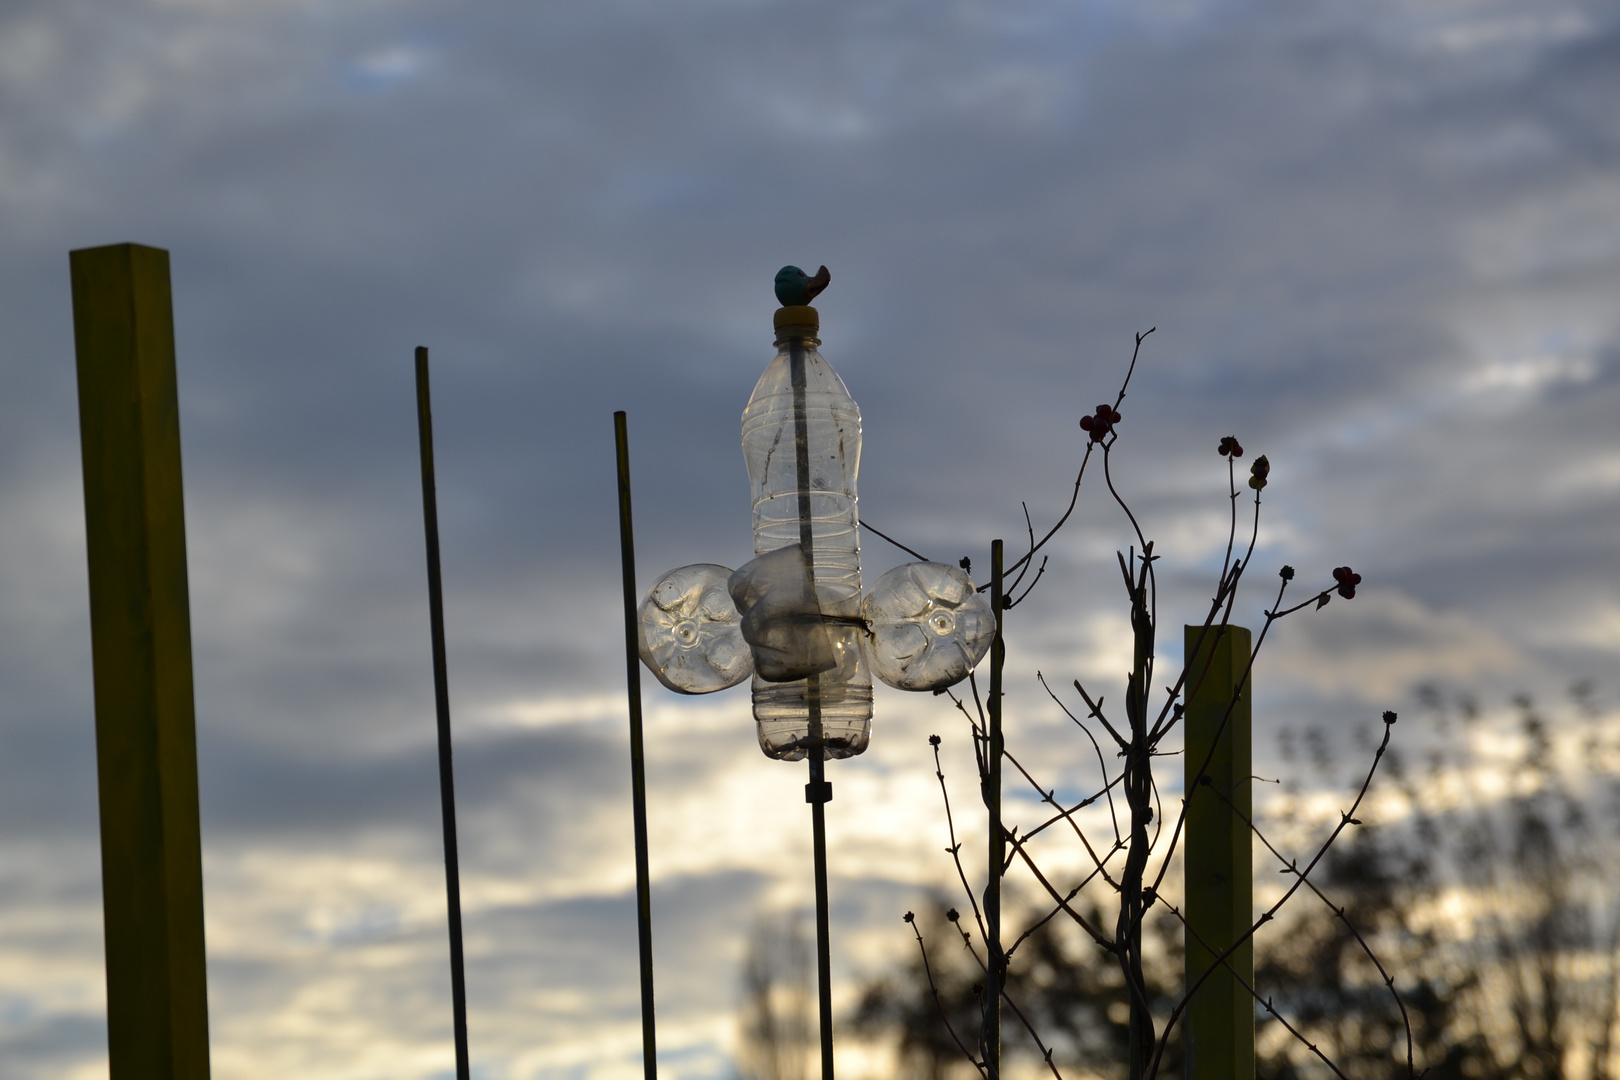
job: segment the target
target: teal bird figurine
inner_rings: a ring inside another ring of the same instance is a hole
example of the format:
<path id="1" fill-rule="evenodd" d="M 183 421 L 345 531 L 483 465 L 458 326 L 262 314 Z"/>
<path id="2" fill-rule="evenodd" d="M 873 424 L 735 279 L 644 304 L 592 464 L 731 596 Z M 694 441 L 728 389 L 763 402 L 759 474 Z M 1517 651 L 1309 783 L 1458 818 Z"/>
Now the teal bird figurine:
<path id="1" fill-rule="evenodd" d="M 776 297 L 782 306 L 808 305 L 830 284 L 830 272 L 825 265 L 820 266 L 816 274 L 812 277 L 796 266 L 789 265 L 782 268 L 776 275 L 774 284 Z"/>

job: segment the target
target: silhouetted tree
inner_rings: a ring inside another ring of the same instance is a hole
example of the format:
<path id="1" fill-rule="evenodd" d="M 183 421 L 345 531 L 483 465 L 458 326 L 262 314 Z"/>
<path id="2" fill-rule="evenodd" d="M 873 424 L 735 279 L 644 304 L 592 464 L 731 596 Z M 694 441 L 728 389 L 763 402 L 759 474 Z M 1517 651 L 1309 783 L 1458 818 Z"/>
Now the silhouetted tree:
<path id="1" fill-rule="evenodd" d="M 1048 912 L 1010 893 L 1006 905 L 1010 920 L 1037 927 L 1010 951 L 1006 989 L 1053 1050 L 1054 1062 L 1066 1072 L 1107 1077 L 1124 1074 L 1129 1037 L 1129 995 L 1115 959 L 1064 920 L 1045 919 Z M 976 1075 L 976 1071 L 948 1030 L 976 1032 L 982 1009 L 985 972 L 963 945 L 929 950 L 925 957 L 919 953 L 902 969 L 867 982 L 847 1025 L 852 1033 L 874 1039 L 893 1038 L 906 1076 L 939 1080 Z M 1149 920 L 1149 947 L 1144 950 L 1144 972 L 1157 1016 L 1167 1014 L 1181 980 L 1182 960 L 1179 923 L 1166 912 Z M 1043 1054 L 1020 1025 L 1007 1027 L 1003 1052 L 1009 1062 L 1041 1063 Z M 940 892 L 921 904 L 922 918 L 960 935 L 960 916 Z M 1076 906 L 1093 922 L 1101 917 L 1107 894 L 1076 901 Z M 1179 1045 L 1165 1063 L 1170 1074 L 1180 1074 Z M 942 1021 L 942 1013 L 950 1019 L 950 1030 Z"/>
<path id="2" fill-rule="evenodd" d="M 1391 1076 L 1391 1043 L 1399 1022 L 1343 926 L 1354 925 L 1397 972 L 1421 1059 L 1433 1078 L 1478 1077 L 1490 1080 L 1612 1080 L 1620 956 L 1620 715 L 1597 708 L 1589 683 L 1574 687 L 1572 708 L 1551 725 L 1527 695 L 1515 698 L 1511 718 L 1488 719 L 1466 694 L 1449 699 L 1432 686 L 1418 691 L 1426 719 L 1421 768 L 1392 753 L 1386 767 L 1392 782 L 1375 808 L 1379 821 L 1330 857 L 1320 883 L 1347 910 L 1346 922 L 1298 921 L 1275 939 L 1257 970 L 1257 981 L 1289 999 L 1309 1036 L 1338 1048 L 1337 1058 L 1351 1077 Z M 1278 819 L 1300 818 L 1309 793 L 1288 790 L 1272 809 Z M 1277 1075 L 1300 1059 L 1297 1051 L 1278 1040 Z M 1318 734 L 1309 739 L 1320 774 L 1326 760 Z"/>
<path id="3" fill-rule="evenodd" d="M 1550 722 L 1528 697 L 1516 698 L 1511 714 L 1486 717 L 1472 699 L 1423 688 L 1419 767 L 1392 751 L 1385 760 L 1390 782 L 1362 812 L 1365 824 L 1328 853 L 1310 881 L 1329 904 L 1295 909 L 1256 948 L 1256 989 L 1352 1080 L 1407 1076 L 1405 1038 L 1409 1022 L 1417 1065 L 1430 1080 L 1614 1080 L 1620 1019 L 1620 712 L 1599 708 L 1589 683 L 1574 687 L 1572 707 Z M 1101 1077 L 1123 1074 L 1124 986 L 1108 955 L 1059 923 L 1047 923 L 1016 950 L 1025 963 L 1011 965 L 1007 987 L 1054 1045 L 1059 1062 Z M 941 1022 L 942 1007 L 960 1030 L 971 1030 L 983 973 L 961 950 L 928 953 L 938 1005 L 920 959 L 868 983 L 850 1026 L 868 1037 L 894 1040 L 908 1075 L 936 1079 L 973 1073 Z M 1339 748 L 1321 730 L 1281 736 L 1288 776 L 1256 825 L 1273 845 L 1308 844 L 1331 824 L 1333 768 Z M 1257 1011 L 1259 1080 L 1303 1080 L 1333 1073 L 1262 1009 Z M 1143 969 L 1157 1012 L 1180 992 L 1180 924 L 1160 919 Z M 1257 859 L 1257 904 L 1275 887 L 1280 862 L 1262 848 Z M 1008 1030 L 1008 1059 L 1040 1060 L 1032 1044 Z M 1400 991 L 1398 1002 L 1368 955 L 1369 944 Z M 942 898 L 922 904 L 923 919 L 938 920 Z"/>
<path id="4" fill-rule="evenodd" d="M 998 623 L 1041 582 L 1047 558 L 1042 552 L 1074 514 L 1087 473 L 1104 485 L 1127 541 L 1117 560 L 1131 627 L 1132 661 L 1121 694 L 1111 699 L 1073 679 L 1074 694 L 1042 685 L 1095 751 L 1098 775 L 1079 801 L 1057 797 L 1079 781 L 1041 776 L 1040 761 L 1008 748 L 1000 711 L 1001 638 L 992 646 L 988 695 L 972 673 L 958 692 L 944 689 L 969 730 L 988 819 L 987 879 L 982 892 L 969 882 L 939 751 L 941 736 L 930 736 L 964 913 L 950 919 L 954 940 L 936 978 L 929 939 L 908 912 L 919 951 L 917 970 L 947 1043 L 912 1022 L 928 1012 L 907 995 L 873 989 L 863 1007 L 864 1025 L 898 1024 L 903 1054 L 937 1075 L 947 1068 L 937 1051 L 949 1045 L 985 1080 L 1000 1080 L 999 1049 L 1029 1043 L 1055 1080 L 1063 1080 L 1063 1059 L 1105 1076 L 1121 1061 L 1132 1080 L 1168 1076 L 1182 1045 L 1177 1023 L 1203 980 L 1218 974 L 1255 993 L 1236 957 L 1292 898 L 1319 891 L 1309 880 L 1334 842 L 1350 824 L 1389 745 L 1395 712 L 1383 713 L 1385 729 L 1358 790 L 1342 809 L 1341 820 L 1285 865 L 1292 879 L 1235 941 L 1210 944 L 1211 968 L 1186 984 L 1153 959 L 1163 919 L 1186 926 L 1172 872 L 1186 837 L 1187 800 L 1166 806 L 1160 798 L 1154 761 L 1175 752 L 1165 740 L 1179 735 L 1188 706 L 1211 677 L 1215 643 L 1223 639 L 1245 581 L 1267 590 L 1248 656 L 1236 661 L 1232 687 L 1221 686 L 1209 753 L 1185 764 L 1189 782 L 1231 802 L 1213 781 L 1214 748 L 1245 699 L 1254 661 L 1278 620 L 1355 596 L 1362 577 L 1346 565 L 1334 568 L 1299 598 L 1295 569 L 1286 565 L 1263 587 L 1250 574 L 1271 462 L 1264 454 L 1251 459 L 1243 479 L 1237 462 L 1246 454 L 1235 435 L 1210 441 L 1227 468 L 1230 517 L 1225 554 L 1213 590 L 1178 669 L 1159 666 L 1158 564 L 1162 557 L 1116 481 L 1112 463 L 1124 429 L 1121 408 L 1149 331 L 1137 335 L 1131 363 L 1115 396 L 1078 421 L 1086 436 L 1068 505 L 1041 535 L 1025 512 L 1026 548 L 990 586 Z M 1003 779 L 1041 802 L 1043 820 L 1019 832 L 1000 819 Z M 1022 923 L 1002 916 L 1001 878 L 1014 868 L 1029 885 L 1029 908 Z M 957 977 L 956 959 L 970 960 L 980 973 Z M 1077 945 L 1052 930 L 1062 923 Z M 1256 1000 L 1271 1016 L 1278 1016 L 1272 1003 Z M 1377 969 L 1371 949 L 1361 940 L 1363 952 Z"/>
<path id="5" fill-rule="evenodd" d="M 742 968 L 738 1066 L 746 1080 L 805 1080 L 812 1041 L 811 1000 L 812 949 L 798 912 L 761 915 L 751 930 Z"/>

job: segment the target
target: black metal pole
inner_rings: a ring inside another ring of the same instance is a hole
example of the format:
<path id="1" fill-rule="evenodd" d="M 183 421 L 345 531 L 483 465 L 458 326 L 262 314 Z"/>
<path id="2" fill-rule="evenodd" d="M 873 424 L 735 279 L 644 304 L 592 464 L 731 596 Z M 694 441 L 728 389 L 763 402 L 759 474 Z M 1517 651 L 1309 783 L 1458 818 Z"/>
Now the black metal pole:
<path id="1" fill-rule="evenodd" d="M 1005 983 L 1006 960 L 1001 941 L 1001 878 L 1006 859 L 1006 839 L 1001 819 L 1002 763 L 1004 744 L 1002 729 L 1002 677 L 1005 651 L 1003 640 L 1003 540 L 997 539 L 991 543 L 991 599 L 995 621 L 995 632 L 992 644 L 988 709 L 988 738 L 987 755 L 989 774 L 985 795 L 989 821 L 988 872 L 984 901 L 988 940 L 989 988 L 986 995 L 983 1048 L 987 1080 L 1001 1080 L 1002 991 Z"/>
<path id="2" fill-rule="evenodd" d="M 805 795 L 812 807 L 813 841 L 816 914 L 818 988 L 822 1080 L 834 1080 L 830 959 L 830 931 L 826 844 L 825 805 L 831 798 L 831 785 L 824 780 L 824 748 L 819 742 L 811 748 L 809 759 L 809 782 Z M 821 726 L 818 716 L 814 726 Z"/>
<path id="3" fill-rule="evenodd" d="M 818 991 L 820 1047 L 823 1080 L 834 1080 L 830 959 L 830 923 L 826 857 L 825 804 L 832 799 L 831 785 L 825 779 L 825 739 L 822 719 L 820 674 L 812 674 L 807 680 L 809 782 L 806 788 L 806 800 L 812 805 L 814 879 L 816 912 Z M 803 339 L 789 338 L 790 379 L 794 405 L 796 482 L 801 551 L 811 594 L 815 595 L 813 531 L 808 435 L 807 382 Z"/>
<path id="4" fill-rule="evenodd" d="M 614 415 L 616 446 L 624 604 L 634 836 L 643 1039 L 644 1072 L 646 1080 L 656 1080 L 657 1073 L 650 890 L 645 782 L 645 770 L 638 623 L 638 596 L 636 584 L 627 427 L 627 413 L 618 410 Z"/>
<path id="5" fill-rule="evenodd" d="M 464 962 L 450 718 L 438 526 L 427 347 L 415 348 L 416 387 L 430 609 L 433 672 L 435 684 L 439 767 L 451 966 L 454 1035 L 457 1080 L 470 1080 Z"/>

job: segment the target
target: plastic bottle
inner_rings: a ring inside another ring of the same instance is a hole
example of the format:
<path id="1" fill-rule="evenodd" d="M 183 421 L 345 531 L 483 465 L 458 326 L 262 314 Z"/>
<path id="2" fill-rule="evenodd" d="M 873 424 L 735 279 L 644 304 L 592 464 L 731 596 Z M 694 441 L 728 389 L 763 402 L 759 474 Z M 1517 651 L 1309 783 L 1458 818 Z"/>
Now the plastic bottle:
<path id="1" fill-rule="evenodd" d="M 861 580 L 856 482 L 861 448 L 861 412 L 840 379 L 818 351 L 819 318 L 815 308 L 797 304 L 776 311 L 776 355 L 760 379 L 742 416 L 742 444 L 751 484 L 756 556 L 796 545 L 808 558 L 811 591 L 821 617 L 815 629 L 833 649 L 830 669 L 782 683 L 765 680 L 757 669 L 753 681 L 753 705 L 761 748 L 770 757 L 791 761 L 805 757 L 814 742 L 816 720 L 827 759 L 851 757 L 865 750 L 870 738 L 872 683 L 860 649 Z M 733 577 L 732 592 L 738 596 L 738 576 Z"/>
<path id="2" fill-rule="evenodd" d="M 664 686 L 682 694 L 705 694 L 735 686 L 752 672 L 751 654 L 740 630 L 738 612 L 726 589 L 732 570 L 713 564 L 693 564 L 668 572 L 650 588 L 639 610 L 639 653 L 643 662 Z"/>
<path id="3" fill-rule="evenodd" d="M 897 567 L 882 576 L 866 595 L 862 609 L 868 632 L 866 658 L 874 674 L 886 684 L 908 691 L 938 691 L 965 679 L 988 651 L 994 638 L 995 620 L 991 606 L 962 567 L 918 561 Z"/>

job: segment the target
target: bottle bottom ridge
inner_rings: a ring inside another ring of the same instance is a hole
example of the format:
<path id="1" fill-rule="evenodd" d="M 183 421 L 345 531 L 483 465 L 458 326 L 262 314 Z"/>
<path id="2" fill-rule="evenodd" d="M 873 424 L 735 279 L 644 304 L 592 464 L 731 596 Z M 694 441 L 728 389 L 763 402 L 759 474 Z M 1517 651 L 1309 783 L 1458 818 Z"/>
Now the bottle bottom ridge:
<path id="1" fill-rule="evenodd" d="M 807 757 L 812 747 L 808 680 L 780 683 L 768 683 L 755 679 L 753 705 L 761 750 L 769 757 L 780 760 L 795 761 Z M 825 759 L 832 760 L 853 757 L 865 751 L 871 735 L 872 689 L 869 680 L 862 683 L 832 683 L 820 687 L 821 738 Z"/>

